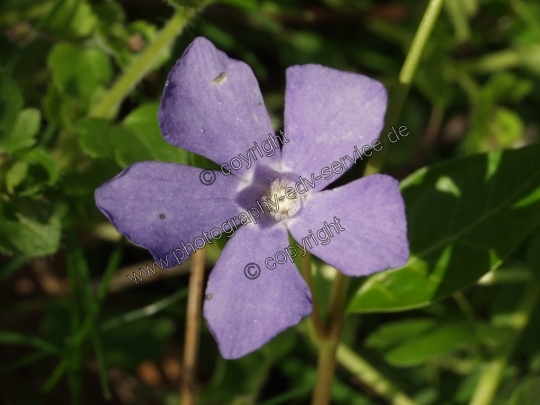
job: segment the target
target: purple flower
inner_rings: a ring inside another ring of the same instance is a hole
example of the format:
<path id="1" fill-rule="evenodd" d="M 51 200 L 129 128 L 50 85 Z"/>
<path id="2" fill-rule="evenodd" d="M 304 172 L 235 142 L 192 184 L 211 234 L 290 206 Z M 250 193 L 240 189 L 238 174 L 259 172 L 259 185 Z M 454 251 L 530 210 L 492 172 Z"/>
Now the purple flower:
<path id="1" fill-rule="evenodd" d="M 387 100 L 386 91 L 380 83 L 365 76 L 316 65 L 291 66 L 286 72 L 285 131 L 280 139 L 275 136 L 255 77 L 247 64 L 229 58 L 204 38 L 196 38 L 171 70 L 164 91 L 158 116 L 166 142 L 207 157 L 222 166 L 222 171 L 204 171 L 193 167 L 170 163 L 144 162 L 134 164 L 95 191 L 96 204 L 120 232 L 133 242 L 150 250 L 155 259 L 170 268 L 186 260 L 190 253 L 222 234 L 231 237 L 209 277 L 203 314 L 224 358 L 237 358 L 259 348 L 277 334 L 311 314 L 311 293 L 292 260 L 293 255 L 301 256 L 305 249 L 349 276 L 360 276 L 404 265 L 409 255 L 404 204 L 396 180 L 386 175 L 373 175 L 330 190 L 323 190 L 363 156 L 360 151 L 376 139 L 382 129 Z M 288 230 L 297 243 L 289 243 Z"/>

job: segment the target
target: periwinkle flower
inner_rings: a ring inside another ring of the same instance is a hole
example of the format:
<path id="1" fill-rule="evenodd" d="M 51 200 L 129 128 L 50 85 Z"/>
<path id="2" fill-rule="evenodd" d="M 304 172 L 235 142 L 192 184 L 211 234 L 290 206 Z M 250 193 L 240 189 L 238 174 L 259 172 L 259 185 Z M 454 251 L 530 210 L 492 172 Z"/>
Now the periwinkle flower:
<path id="1" fill-rule="evenodd" d="M 380 83 L 365 76 L 316 65 L 293 66 L 287 69 L 282 147 L 259 153 L 274 134 L 257 81 L 247 64 L 229 58 L 204 38 L 196 38 L 170 72 L 164 91 L 159 112 L 159 120 L 164 138 L 169 143 L 204 156 L 221 165 L 224 170 L 209 175 L 214 184 L 204 184 L 200 169 L 173 163 L 143 162 L 134 164 L 95 191 L 97 205 L 119 231 L 136 244 L 149 249 L 155 259 L 171 267 L 186 259 L 191 251 L 178 249 L 182 244 L 203 245 L 226 229 L 230 238 L 209 277 L 204 306 L 204 316 L 224 358 L 237 358 L 259 348 L 277 334 L 310 314 L 312 310 L 310 291 L 290 257 L 275 254 L 288 251 L 288 230 L 297 242 L 298 254 L 304 248 L 346 275 L 360 276 L 404 265 L 409 255 L 404 204 L 396 180 L 386 175 L 373 175 L 330 190 L 324 190 L 360 157 L 362 146 L 371 144 L 382 130 L 387 98 L 385 89 Z M 250 262 L 260 268 L 257 277 L 246 277 L 245 269 Z M 276 208 L 268 202 L 256 217 L 253 207 L 272 200 Z M 303 177 L 311 185 L 298 187 Z"/>

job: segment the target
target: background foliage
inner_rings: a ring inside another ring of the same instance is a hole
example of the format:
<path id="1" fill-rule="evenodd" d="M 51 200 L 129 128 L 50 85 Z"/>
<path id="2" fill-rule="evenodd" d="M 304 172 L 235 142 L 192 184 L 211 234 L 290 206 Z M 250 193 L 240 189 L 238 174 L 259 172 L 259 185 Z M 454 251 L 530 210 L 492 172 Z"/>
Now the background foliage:
<path id="1" fill-rule="evenodd" d="M 365 74 L 382 81 L 391 93 L 396 87 L 401 67 L 427 3 L 410 0 L 268 0 L 227 0 L 205 4 L 195 0 L 166 2 L 59 0 L 4 0 L 0 5 L 0 342 L 0 402 L 8 404 L 172 404 L 178 401 L 189 264 L 152 275 L 138 271 L 153 261 L 147 251 L 125 243 L 94 205 L 93 190 L 135 161 L 156 160 L 208 167 L 208 161 L 163 142 L 157 122 L 157 110 L 166 75 L 192 38 L 202 34 L 230 56 L 248 62 L 258 78 L 275 129 L 283 128 L 284 71 L 293 64 L 315 63 Z M 533 405 L 540 394 L 540 311 L 536 306 L 540 293 L 540 146 L 540 4 L 533 0 L 446 0 L 422 59 L 398 124 L 408 127 L 409 136 L 390 146 L 384 171 L 400 179 L 407 210 L 412 257 L 403 268 L 352 281 L 332 402 L 338 404 L 492 404 Z M 283 333 L 257 352 L 235 361 L 223 361 L 208 330 L 202 325 L 199 370 L 200 404 L 306 404 L 314 384 L 316 353 L 304 323 Z M 335 270 L 314 259 L 315 289 L 325 309 Z M 220 253 L 214 243 L 206 252 L 208 272 Z M 338 181 L 340 185 L 362 175 L 360 164 Z M 390 389 L 377 388 L 378 372 L 393 382 Z M 136 272 L 145 280 L 135 284 L 126 277 Z M 492 387 L 494 399 L 482 397 Z M 407 393 L 402 403 L 395 393 Z"/>

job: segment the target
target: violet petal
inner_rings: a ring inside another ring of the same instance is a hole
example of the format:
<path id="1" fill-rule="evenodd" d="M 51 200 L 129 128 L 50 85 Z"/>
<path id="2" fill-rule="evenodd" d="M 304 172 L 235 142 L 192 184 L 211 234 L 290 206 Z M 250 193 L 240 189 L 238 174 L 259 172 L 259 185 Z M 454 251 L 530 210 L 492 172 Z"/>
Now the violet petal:
<path id="1" fill-rule="evenodd" d="M 389 176 L 377 174 L 357 180 L 338 188 L 308 195 L 300 215 L 290 219 L 287 225 L 298 244 L 302 245 L 303 240 L 312 244 L 310 251 L 322 260 L 349 276 L 362 276 L 387 269 L 400 267 L 407 262 L 409 254 L 407 234 L 407 225 L 403 198 L 400 193 L 397 180 Z M 310 235 L 310 229 L 317 237 L 318 246 Z"/>
<path id="2" fill-rule="evenodd" d="M 318 176 L 324 167 L 330 167 L 332 163 L 347 155 L 354 159 L 354 145 L 361 151 L 363 145 L 370 145 L 379 135 L 383 127 L 387 96 L 384 86 L 379 82 L 360 74 L 340 71 L 318 65 L 309 64 L 289 67 L 286 72 L 286 88 L 284 117 L 285 123 L 285 134 L 290 142 L 284 144 L 282 154 L 282 163 L 285 169 L 309 179 L 311 175 Z M 333 173 L 331 178 L 317 180 L 314 190 L 321 190 L 342 175 L 345 170 L 338 174 Z M 347 160 L 348 169 L 352 164 Z"/>
<path id="3" fill-rule="evenodd" d="M 134 243 L 148 249 L 156 260 L 162 259 L 169 263 L 166 267 L 172 267 L 179 264 L 177 258 L 183 262 L 189 256 L 183 248 L 183 258 L 179 250 L 176 256 L 171 251 L 182 247 L 181 242 L 194 244 L 194 238 L 203 237 L 202 231 L 210 232 L 213 227 L 218 227 L 239 213 L 240 209 L 235 202 L 236 190 L 241 180 L 234 176 L 225 176 L 219 172 L 215 172 L 215 182 L 207 186 L 200 182 L 201 169 L 172 163 L 150 162 L 135 163 L 97 189 L 95 193 L 96 204 L 118 231 Z M 186 250 L 192 253 L 188 246 Z"/>
<path id="4" fill-rule="evenodd" d="M 189 46 L 170 72 L 163 94 L 158 116 L 164 139 L 171 144 L 204 156 L 219 164 L 229 164 L 232 159 L 240 154 L 249 160 L 247 150 L 254 147 L 255 140 L 260 145 L 274 132 L 256 79 L 250 67 L 243 62 L 228 58 L 226 54 L 216 49 L 211 42 L 202 37 L 197 37 Z M 277 161 L 281 153 L 278 147 L 272 157 L 262 156 L 253 151 L 258 160 L 251 159 L 253 165 L 257 165 L 260 160 Z M 242 168 L 232 173 L 242 175 L 249 163 L 241 159 Z M 234 166 L 240 166 L 237 161 Z"/>
<path id="5" fill-rule="evenodd" d="M 280 224 L 273 228 L 264 230 L 257 226 L 249 225 L 240 228 L 234 238 L 228 242 L 210 275 L 206 290 L 206 299 L 204 305 L 204 313 L 208 326 L 215 338 L 222 356 L 227 359 L 238 358 L 258 349 L 280 332 L 291 326 L 295 325 L 304 317 L 308 316 L 312 310 L 310 291 L 294 264 L 288 261 L 270 270 L 265 266 L 265 258 L 272 257 L 289 245 L 286 228 Z M 254 266 L 244 269 L 250 262 L 259 265 L 259 270 Z M 246 276 L 245 271 L 253 277 L 259 274 L 257 278 L 251 279 Z"/>

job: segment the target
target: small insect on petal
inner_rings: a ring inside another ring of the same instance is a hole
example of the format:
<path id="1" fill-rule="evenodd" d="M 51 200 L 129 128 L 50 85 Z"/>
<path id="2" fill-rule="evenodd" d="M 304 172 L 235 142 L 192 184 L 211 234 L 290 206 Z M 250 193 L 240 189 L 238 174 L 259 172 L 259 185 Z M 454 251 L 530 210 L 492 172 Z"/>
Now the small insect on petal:
<path id="1" fill-rule="evenodd" d="M 218 85 L 224 83 L 226 81 L 227 77 L 225 72 L 222 72 L 220 75 L 213 79 L 213 83 L 218 84 Z"/>

